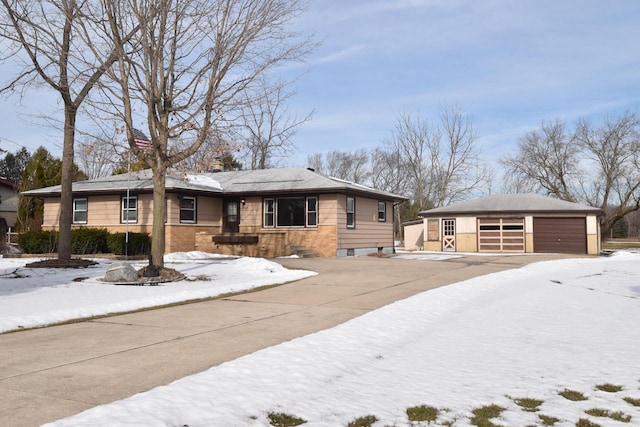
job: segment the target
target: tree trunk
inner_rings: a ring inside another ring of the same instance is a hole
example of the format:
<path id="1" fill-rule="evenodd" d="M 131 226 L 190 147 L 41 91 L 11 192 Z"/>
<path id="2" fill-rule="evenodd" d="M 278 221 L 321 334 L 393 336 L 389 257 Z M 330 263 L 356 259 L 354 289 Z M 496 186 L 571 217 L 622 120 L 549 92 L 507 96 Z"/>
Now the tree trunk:
<path id="1" fill-rule="evenodd" d="M 157 268 L 164 268 L 165 236 L 165 212 L 166 208 L 165 201 L 165 177 L 166 167 L 161 164 L 153 167 L 153 178 L 154 182 L 153 199 L 153 222 L 151 251 L 152 261 L 153 265 Z"/>
<path id="2" fill-rule="evenodd" d="M 72 192 L 74 153 L 75 126 L 77 110 L 73 107 L 65 106 L 64 133 L 61 178 L 61 198 L 59 226 L 58 259 L 67 261 L 71 259 L 71 227 L 73 214 L 72 210 L 73 196 Z"/>

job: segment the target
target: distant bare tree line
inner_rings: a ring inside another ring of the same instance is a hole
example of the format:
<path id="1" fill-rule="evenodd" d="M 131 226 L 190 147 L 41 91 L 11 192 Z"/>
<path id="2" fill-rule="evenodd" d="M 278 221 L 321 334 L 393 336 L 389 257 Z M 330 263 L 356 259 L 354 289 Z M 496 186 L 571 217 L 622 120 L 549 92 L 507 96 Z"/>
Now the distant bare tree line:
<path id="1" fill-rule="evenodd" d="M 500 160 L 506 171 L 505 191 L 510 192 L 535 192 L 574 202 L 579 202 L 602 209 L 605 214 L 601 221 L 603 236 L 608 236 L 616 223 L 640 208 L 640 120 L 635 112 L 625 112 L 615 116 L 606 117 L 601 123 L 594 123 L 580 118 L 572 127 L 559 119 L 542 123 L 539 128 L 528 133 L 520 139 L 515 151 Z"/>
<path id="2" fill-rule="evenodd" d="M 370 185 L 375 188 L 409 197 L 411 201 L 404 209 L 402 220 L 412 219 L 419 211 L 441 206 L 472 197 L 490 193 L 493 174 L 481 159 L 481 152 L 478 142 L 478 135 L 472 123 L 459 106 L 442 106 L 436 122 L 419 114 L 403 112 L 397 118 L 395 127 L 379 146 L 371 150 L 359 149 L 351 152 L 334 150 L 329 152 L 312 154 L 308 158 L 308 165 L 322 173 L 364 184 Z"/>
<path id="3" fill-rule="evenodd" d="M 541 123 L 539 127 L 522 135 L 513 151 L 497 160 L 504 173 L 501 192 L 508 193 L 535 192 L 565 200 L 602 208 L 605 214 L 602 218 L 602 233 L 604 237 L 614 235 L 637 236 L 640 231 L 639 211 L 640 201 L 640 120 L 635 112 L 624 112 L 595 123 L 581 118 L 571 126 L 558 119 Z M 405 196 L 411 199 L 398 212 L 398 221 L 414 219 L 419 211 L 493 193 L 497 173 L 488 162 L 484 161 L 478 143 L 478 136 L 472 124 L 459 107 L 444 106 L 436 122 L 416 113 L 400 113 L 390 134 L 372 149 L 335 150 L 307 155 L 307 165 L 322 173 Z M 261 165 L 260 159 L 268 159 L 272 147 L 267 145 L 225 145 L 226 138 L 218 140 L 211 137 L 202 150 L 178 167 L 189 171 L 210 169 L 211 153 L 251 161 L 244 167 L 259 168 L 273 166 L 269 161 Z M 111 151 L 112 159 L 125 155 L 114 148 L 118 144 L 97 141 L 93 144 L 80 143 L 77 156 L 80 169 L 92 178 L 106 173 L 106 151 Z M 286 144 L 277 146 L 277 150 L 293 149 L 289 139 Z"/>
<path id="4" fill-rule="evenodd" d="M 625 112 L 605 118 L 600 124 L 579 118 L 572 127 L 558 119 L 542 123 L 538 128 L 524 134 L 518 141 L 512 152 L 497 160 L 503 171 L 502 193 L 536 192 L 564 200 L 601 208 L 604 214 L 601 220 L 603 236 L 609 236 L 614 226 L 624 219 L 628 234 L 638 229 L 636 214 L 640 208 L 640 120 L 636 112 Z M 402 207 L 402 220 L 411 220 L 420 211 L 492 193 L 497 170 L 483 158 L 478 143 L 478 136 L 471 122 L 458 107 L 445 106 L 441 109 L 438 121 L 431 121 L 419 114 L 403 113 L 398 116 L 395 129 L 373 150 L 335 151 L 308 155 L 308 164 L 316 170 L 329 175 L 370 185 L 376 188 L 400 194 L 410 198 L 411 203 Z"/>

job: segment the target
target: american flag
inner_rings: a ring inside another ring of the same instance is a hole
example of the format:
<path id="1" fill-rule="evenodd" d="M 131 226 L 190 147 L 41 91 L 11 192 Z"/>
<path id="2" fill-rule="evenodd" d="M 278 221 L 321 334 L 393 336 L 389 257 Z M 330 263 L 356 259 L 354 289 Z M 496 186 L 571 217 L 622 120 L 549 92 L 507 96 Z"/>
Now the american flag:
<path id="1" fill-rule="evenodd" d="M 150 140 L 149 139 L 143 132 L 139 130 L 134 128 L 133 131 L 134 140 L 137 147 L 142 150 L 146 150 L 150 149 L 152 145 Z"/>

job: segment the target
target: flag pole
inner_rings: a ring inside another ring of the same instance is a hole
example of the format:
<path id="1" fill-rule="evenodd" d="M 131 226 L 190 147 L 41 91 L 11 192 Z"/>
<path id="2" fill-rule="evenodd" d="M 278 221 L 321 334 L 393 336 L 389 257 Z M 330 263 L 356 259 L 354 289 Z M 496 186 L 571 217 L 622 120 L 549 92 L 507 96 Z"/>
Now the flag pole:
<path id="1" fill-rule="evenodd" d="M 129 148 L 128 152 L 127 171 L 127 184 L 126 199 L 126 203 L 127 211 L 126 209 L 125 228 L 125 259 L 128 259 L 129 231 L 128 226 L 129 220 L 128 215 L 128 211 L 130 200 L 130 177 L 131 167 L 130 163 L 131 151 Z M 121 211 L 121 216 L 123 213 Z"/>

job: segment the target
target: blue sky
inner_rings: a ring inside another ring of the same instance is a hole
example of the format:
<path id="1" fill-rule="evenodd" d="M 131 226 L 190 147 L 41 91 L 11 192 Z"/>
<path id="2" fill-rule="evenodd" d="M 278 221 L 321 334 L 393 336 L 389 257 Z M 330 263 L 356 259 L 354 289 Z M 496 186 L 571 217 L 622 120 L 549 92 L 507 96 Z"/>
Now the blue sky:
<path id="1" fill-rule="evenodd" d="M 391 133 L 400 111 L 416 112 L 435 119 L 441 104 L 458 104 L 473 122 L 481 137 L 479 141 L 489 159 L 513 150 L 519 137 L 545 120 L 560 118 L 572 123 L 578 117 L 599 118 L 629 109 L 636 111 L 640 105 L 640 1 L 628 1 L 502 1 L 430 0 L 348 1 L 327 0 L 313 2 L 303 25 L 315 32 L 324 44 L 312 55 L 310 72 L 298 86 L 297 107 L 315 106 L 314 120 L 299 130 L 295 140 L 301 154 L 336 149 L 342 150 L 376 146 Z"/>
<path id="2" fill-rule="evenodd" d="M 440 104 L 458 104 L 471 120 L 480 136 L 479 142 L 487 159 L 492 160 L 513 150 L 519 137 L 539 126 L 542 121 L 560 118 L 571 123 L 581 116 L 597 120 L 608 114 L 640 110 L 640 0 L 539 0 L 533 1 L 475 0 L 311 0 L 309 10 L 297 23 L 302 31 L 313 32 L 323 44 L 310 56 L 306 67 L 286 67 L 282 73 L 308 71 L 296 85 L 297 93 L 289 109 L 301 116 L 315 108 L 313 119 L 302 126 L 293 140 L 298 150 L 288 163 L 292 166 L 306 166 L 306 155 L 317 152 L 377 147 L 392 132 L 398 114 L 404 111 L 435 118 Z M 0 99 L 0 147 L 12 151 L 19 148 L 13 141 L 30 149 L 45 145 L 54 153 L 60 153 L 61 136 L 54 130 L 34 125 L 32 114 L 56 108 L 56 97 L 45 91 L 31 91 L 22 101 L 17 97 Z M 2 81 L 6 81 L 6 66 L 0 66 Z"/>

